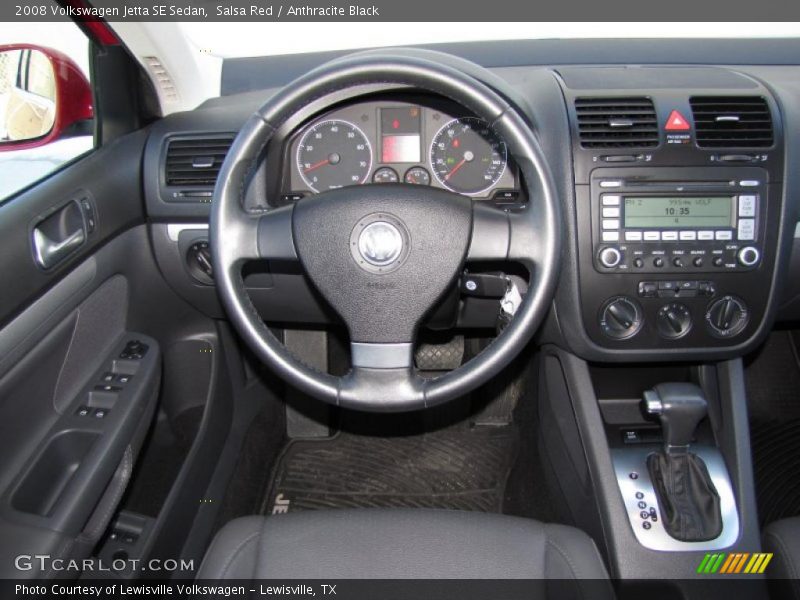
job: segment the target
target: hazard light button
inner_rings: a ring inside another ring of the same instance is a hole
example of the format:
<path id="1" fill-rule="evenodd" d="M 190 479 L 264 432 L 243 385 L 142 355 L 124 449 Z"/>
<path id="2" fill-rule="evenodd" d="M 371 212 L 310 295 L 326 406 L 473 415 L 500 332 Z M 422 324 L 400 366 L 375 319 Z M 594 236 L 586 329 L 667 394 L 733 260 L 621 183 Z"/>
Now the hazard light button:
<path id="1" fill-rule="evenodd" d="M 691 129 L 690 124 L 680 112 L 676 110 L 672 110 L 667 120 L 665 127 L 665 131 L 685 131 Z"/>

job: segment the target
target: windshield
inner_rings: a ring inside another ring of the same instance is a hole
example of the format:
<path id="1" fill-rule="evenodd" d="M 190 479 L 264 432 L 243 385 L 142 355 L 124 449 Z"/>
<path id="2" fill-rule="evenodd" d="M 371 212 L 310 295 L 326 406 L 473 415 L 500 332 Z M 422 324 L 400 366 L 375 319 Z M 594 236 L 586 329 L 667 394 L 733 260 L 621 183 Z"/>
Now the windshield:
<path id="1" fill-rule="evenodd" d="M 381 22 L 337 23 L 335 35 L 331 33 L 331 22 L 317 22 L 201 23 L 180 23 L 188 39 L 197 47 L 209 54 L 220 57 L 265 56 L 391 46 L 495 40 L 577 38 L 750 38 L 797 37 L 800 33 L 800 25 L 796 23 L 726 23 L 722 26 L 706 23 L 531 23 L 527 22 L 505 23 L 455 23 L 423 22 L 403 23 Z"/>

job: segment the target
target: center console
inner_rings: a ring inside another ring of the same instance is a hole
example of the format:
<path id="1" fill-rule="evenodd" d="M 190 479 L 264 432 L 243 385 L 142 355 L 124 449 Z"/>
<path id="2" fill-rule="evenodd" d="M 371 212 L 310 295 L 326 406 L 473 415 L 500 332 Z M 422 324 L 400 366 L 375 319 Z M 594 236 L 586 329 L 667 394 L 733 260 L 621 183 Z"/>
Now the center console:
<path id="1" fill-rule="evenodd" d="M 783 142 L 780 112 L 769 91 L 758 82 L 733 71 L 718 69 L 604 69 L 570 68 L 559 71 L 570 121 L 575 190 L 575 223 L 578 306 L 582 323 L 579 346 L 570 341 L 576 352 L 594 359 L 611 361 L 727 358 L 751 349 L 766 331 L 772 310 L 783 205 Z"/>
<path id="2" fill-rule="evenodd" d="M 609 348 L 711 348 L 737 345 L 755 332 L 766 309 L 776 246 L 776 213 L 769 208 L 780 204 L 777 186 L 770 186 L 769 171 L 760 167 L 649 167 L 624 169 L 598 168 L 591 173 L 589 185 L 582 191 L 588 195 L 585 207 L 579 198 L 579 229 L 586 253 L 581 255 L 582 310 L 588 335 L 598 345 Z"/>

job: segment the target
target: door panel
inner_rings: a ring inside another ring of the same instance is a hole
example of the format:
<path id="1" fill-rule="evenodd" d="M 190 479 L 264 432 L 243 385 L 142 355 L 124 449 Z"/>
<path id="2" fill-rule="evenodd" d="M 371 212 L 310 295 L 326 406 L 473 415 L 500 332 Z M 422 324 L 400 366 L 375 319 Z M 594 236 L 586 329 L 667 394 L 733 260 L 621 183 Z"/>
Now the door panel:
<path id="1" fill-rule="evenodd" d="M 145 133 L 141 132 L 124 137 L 72 165 L 0 207 L 0 269 L 7 283 L 0 297 L 0 557 L 24 554 L 49 554 L 54 558 L 81 558 L 87 555 L 103 532 L 127 484 L 138 450 L 153 417 L 161 378 L 160 343 L 144 331 L 130 330 L 147 320 L 131 315 L 132 298 L 143 293 L 141 279 L 153 280 L 153 268 L 145 232 L 141 193 L 140 166 Z M 63 254 L 63 259 L 46 268 L 36 259 L 35 233 L 36 226 L 56 245 L 80 225 L 86 240 Z M 32 577 L 54 574 L 46 571 L 15 571 L 13 558 L 0 566 L 1 577 Z M 85 212 L 81 200 L 88 200 L 90 213 Z"/>
<path id="2" fill-rule="evenodd" d="M 0 272 L 7 283 L 0 297 L 0 324 L 6 324 L 47 290 L 52 287 L 68 272 L 94 253 L 100 247 L 122 231 L 143 222 L 143 203 L 141 197 L 141 161 L 146 132 L 140 131 L 120 138 L 39 183 L 34 187 L 0 205 Z M 87 232 L 85 244 L 53 268 L 45 269 L 36 263 L 32 231 L 44 218 L 73 200 L 79 200 L 86 197 L 90 199 L 94 214 L 94 230 Z"/>

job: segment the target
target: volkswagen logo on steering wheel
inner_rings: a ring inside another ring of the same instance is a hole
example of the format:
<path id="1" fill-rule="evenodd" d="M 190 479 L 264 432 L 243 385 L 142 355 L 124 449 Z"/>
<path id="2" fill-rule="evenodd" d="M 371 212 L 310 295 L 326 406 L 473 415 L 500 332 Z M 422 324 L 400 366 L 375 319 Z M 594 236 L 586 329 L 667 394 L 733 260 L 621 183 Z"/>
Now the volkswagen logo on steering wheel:
<path id="1" fill-rule="evenodd" d="M 359 237 L 358 244 L 359 253 L 366 261 L 375 266 L 387 266 L 397 259 L 403 248 L 403 240 L 398 228 L 386 221 L 376 221 L 366 226 L 362 231 Z"/>
<path id="2" fill-rule="evenodd" d="M 407 256 L 410 248 L 410 236 L 403 222 L 393 215 L 386 213 L 374 213 L 363 218 L 353 229 L 350 239 L 350 248 L 353 258 L 362 269 L 375 274 L 386 274 L 399 268 Z"/>

